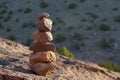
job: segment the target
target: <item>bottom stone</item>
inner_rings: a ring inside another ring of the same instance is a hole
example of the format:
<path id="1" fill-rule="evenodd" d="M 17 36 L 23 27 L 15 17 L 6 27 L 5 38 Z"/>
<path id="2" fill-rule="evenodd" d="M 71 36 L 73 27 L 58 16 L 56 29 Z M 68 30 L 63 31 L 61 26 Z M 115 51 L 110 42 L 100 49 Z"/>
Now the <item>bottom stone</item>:
<path id="1" fill-rule="evenodd" d="M 31 69 L 36 73 L 40 75 L 44 75 L 51 72 L 52 71 L 57 67 L 52 63 L 36 63 L 31 65 L 30 64 Z"/>

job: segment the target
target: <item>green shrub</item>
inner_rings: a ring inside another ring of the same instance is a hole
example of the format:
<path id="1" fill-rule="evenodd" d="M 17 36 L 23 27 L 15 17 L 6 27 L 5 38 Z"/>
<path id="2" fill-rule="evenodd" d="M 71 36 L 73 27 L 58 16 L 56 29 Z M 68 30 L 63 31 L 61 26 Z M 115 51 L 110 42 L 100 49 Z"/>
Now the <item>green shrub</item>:
<path id="1" fill-rule="evenodd" d="M 61 23 L 63 21 L 60 17 L 56 17 L 55 20 L 57 20 L 58 23 Z"/>
<path id="2" fill-rule="evenodd" d="M 28 27 L 28 23 L 25 22 L 21 25 L 24 27 Z"/>
<path id="3" fill-rule="evenodd" d="M 69 1 L 65 0 L 64 1 L 64 3 L 67 3 Z"/>
<path id="4" fill-rule="evenodd" d="M 120 9 L 116 8 L 112 8 L 113 11 L 118 11 Z"/>
<path id="5" fill-rule="evenodd" d="M 3 21 L 6 22 L 8 22 L 11 18 L 11 16 L 9 15 L 5 17 Z"/>
<path id="6" fill-rule="evenodd" d="M 100 21 L 108 21 L 108 19 L 106 18 L 104 18 Z"/>
<path id="7" fill-rule="evenodd" d="M 117 31 L 117 28 L 112 29 L 115 31 Z"/>
<path id="8" fill-rule="evenodd" d="M 115 42 L 115 40 L 111 38 L 102 38 L 99 43 L 100 45 L 100 47 L 104 48 L 108 48 L 113 47 L 113 46 Z"/>
<path id="9" fill-rule="evenodd" d="M 82 33 L 78 32 L 76 32 L 73 34 L 73 38 L 80 40 L 83 40 L 85 37 Z"/>
<path id="10" fill-rule="evenodd" d="M 8 11 L 4 8 L 3 8 L 0 10 L 0 14 L 4 14 Z"/>
<path id="11" fill-rule="evenodd" d="M 0 28 L 3 28 L 1 21 L 0 23 Z"/>
<path id="12" fill-rule="evenodd" d="M 41 0 L 40 7 L 43 8 L 47 8 L 48 7 L 48 3 L 43 0 L 42 2 Z"/>
<path id="13" fill-rule="evenodd" d="M 3 19 L 4 18 L 3 15 L 0 15 L 0 19 Z"/>
<path id="14" fill-rule="evenodd" d="M 65 47 L 64 46 L 58 50 L 57 51 L 58 54 L 66 56 L 73 59 L 74 57 L 72 53 Z"/>
<path id="15" fill-rule="evenodd" d="M 65 25 L 64 19 L 63 21 L 60 17 L 56 17 L 54 21 L 54 25 L 58 23 L 61 23 Z"/>
<path id="16" fill-rule="evenodd" d="M 99 26 L 99 30 L 103 31 L 107 31 L 111 30 L 111 27 L 108 25 L 106 24 L 102 24 Z"/>
<path id="17" fill-rule="evenodd" d="M 13 14 L 13 11 L 10 10 L 8 14 L 11 15 Z"/>
<path id="18" fill-rule="evenodd" d="M 78 50 L 80 49 L 80 47 L 78 43 L 74 43 L 72 44 L 73 48 L 73 49 Z"/>
<path id="19" fill-rule="evenodd" d="M 70 26 L 66 28 L 68 29 L 66 30 L 70 30 L 69 31 L 74 29 L 74 26 Z"/>
<path id="20" fill-rule="evenodd" d="M 72 44 L 72 49 L 75 50 L 81 50 L 79 49 L 85 46 L 85 45 L 84 41 L 79 41 L 81 42 L 77 41 L 73 41 Z"/>
<path id="21" fill-rule="evenodd" d="M 80 0 L 81 4 L 82 3 L 86 0 Z"/>
<path id="22" fill-rule="evenodd" d="M 28 13 L 32 12 L 32 9 L 30 8 L 26 8 L 24 11 L 24 13 Z"/>
<path id="23" fill-rule="evenodd" d="M 71 9 L 73 9 L 77 7 L 78 6 L 74 3 L 70 3 L 72 4 L 69 4 L 68 8 Z"/>
<path id="24" fill-rule="evenodd" d="M 120 15 L 116 15 L 118 16 L 114 16 L 114 19 L 115 21 L 120 23 Z"/>
<path id="25" fill-rule="evenodd" d="M 98 64 L 99 66 L 107 68 L 109 70 L 116 71 L 120 71 L 120 66 L 118 66 L 115 62 L 111 61 L 107 61 L 109 62 L 102 62 Z"/>
<path id="26" fill-rule="evenodd" d="M 55 42 L 61 43 L 59 42 L 64 42 L 66 38 L 65 38 L 64 34 L 56 34 L 55 38 Z"/>
<path id="27" fill-rule="evenodd" d="M 14 35 L 11 35 L 6 38 L 13 41 L 14 41 L 18 38 Z"/>
<path id="28" fill-rule="evenodd" d="M 85 29 L 90 30 L 91 30 L 95 27 L 92 26 L 89 26 Z"/>
<path id="29" fill-rule="evenodd" d="M 15 22 L 19 22 L 19 19 L 17 18 L 16 17 Z"/>
<path id="30" fill-rule="evenodd" d="M 82 17 L 81 22 L 86 22 L 87 21 L 84 17 L 83 19 Z"/>
<path id="31" fill-rule="evenodd" d="M 11 31 L 11 28 L 7 28 L 6 31 L 9 32 Z"/>
<path id="32" fill-rule="evenodd" d="M 96 8 L 100 6 L 97 4 L 95 4 L 94 7 L 96 7 Z"/>
<path id="33" fill-rule="evenodd" d="M 86 13 L 86 14 L 92 17 L 94 20 L 98 18 L 98 17 L 95 13 L 89 12 Z"/>

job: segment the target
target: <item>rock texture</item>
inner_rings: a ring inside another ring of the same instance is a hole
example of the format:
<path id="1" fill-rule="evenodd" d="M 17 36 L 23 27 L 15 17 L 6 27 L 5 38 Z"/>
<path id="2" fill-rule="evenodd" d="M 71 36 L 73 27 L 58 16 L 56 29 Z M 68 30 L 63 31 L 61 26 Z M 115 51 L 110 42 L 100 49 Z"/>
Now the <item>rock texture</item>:
<path id="1" fill-rule="evenodd" d="M 26 47 L 20 44 L 4 39 L 0 38 L 0 80 L 120 80 L 120 73 L 115 72 L 111 71 L 105 69 L 100 67 L 93 63 L 80 61 L 78 60 L 72 60 L 66 57 L 62 56 L 61 56 L 57 54 L 57 58 L 56 62 L 52 63 L 53 65 L 57 64 L 58 68 L 54 70 L 54 71 L 49 74 L 43 75 L 38 75 L 31 71 L 31 70 L 28 65 L 29 63 L 29 53 L 33 51 L 31 51 L 27 48 L 29 47 Z M 39 65 L 41 64 L 37 64 L 35 65 Z M 36 70 L 39 71 L 41 70 Z M 52 70 L 52 67 L 51 68 Z"/>
<path id="2" fill-rule="evenodd" d="M 39 52 L 30 54 L 30 63 L 34 63 L 41 62 L 47 63 L 56 61 L 56 58 L 55 54 L 51 51 L 46 51 L 44 52 Z"/>
<path id="3" fill-rule="evenodd" d="M 30 46 L 30 50 L 34 51 L 35 52 L 48 51 L 48 50 L 51 51 L 55 51 L 56 50 L 55 45 L 51 43 L 41 44 L 39 42 L 35 41 L 33 42 L 32 42 Z"/>
<path id="4" fill-rule="evenodd" d="M 39 30 L 35 32 L 32 34 L 32 38 L 37 42 L 34 42 L 31 44 L 29 49 L 33 51 L 34 52 L 30 55 L 29 64 L 31 69 L 38 74 L 45 74 L 49 73 L 55 69 L 56 68 L 57 68 L 55 64 L 51 63 L 56 61 L 56 57 L 54 52 L 51 51 L 55 50 L 55 46 L 51 45 L 49 42 L 53 40 L 52 33 L 50 32 L 52 27 L 52 22 L 49 18 L 48 20 L 49 14 L 47 13 L 43 13 L 38 16 L 38 21 L 36 25 L 38 29 Z"/>

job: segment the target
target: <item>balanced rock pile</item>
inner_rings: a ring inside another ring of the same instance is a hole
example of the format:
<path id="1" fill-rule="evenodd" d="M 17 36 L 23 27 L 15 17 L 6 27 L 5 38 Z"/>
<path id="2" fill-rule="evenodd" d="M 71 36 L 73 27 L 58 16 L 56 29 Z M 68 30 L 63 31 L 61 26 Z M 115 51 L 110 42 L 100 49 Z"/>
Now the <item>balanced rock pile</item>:
<path id="1" fill-rule="evenodd" d="M 32 38 L 35 40 L 32 44 L 31 42 L 30 49 L 31 50 L 34 52 L 30 54 L 29 61 L 30 68 L 36 73 L 39 74 L 45 74 L 50 72 L 54 70 L 55 69 L 55 65 L 52 63 L 56 61 L 56 57 L 54 52 L 52 52 L 56 50 L 55 45 L 49 42 L 53 40 L 53 38 L 51 32 L 50 32 L 52 28 L 52 20 L 48 19 L 49 15 L 48 13 L 43 13 L 38 16 L 38 20 L 36 24 L 38 31 L 37 31 L 32 34 Z"/>

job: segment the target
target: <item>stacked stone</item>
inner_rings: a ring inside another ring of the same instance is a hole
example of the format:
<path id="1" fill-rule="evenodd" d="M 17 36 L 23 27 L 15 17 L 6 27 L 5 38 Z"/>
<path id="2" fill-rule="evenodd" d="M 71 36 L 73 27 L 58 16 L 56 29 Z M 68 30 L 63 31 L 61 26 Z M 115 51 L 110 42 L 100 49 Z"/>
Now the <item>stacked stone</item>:
<path id="1" fill-rule="evenodd" d="M 53 40 L 53 38 L 51 32 L 50 32 L 52 28 L 52 20 L 48 19 L 49 15 L 48 13 L 43 13 L 41 14 L 38 16 L 38 20 L 36 24 L 38 31 L 34 32 L 32 35 L 32 37 L 35 41 L 31 43 L 30 47 L 30 51 L 31 50 L 34 52 L 30 54 L 29 60 L 30 68 L 35 72 L 38 74 L 45 74 L 50 72 L 54 70 L 55 69 L 55 65 L 52 63 L 56 61 L 56 57 L 54 52 L 52 52 L 56 50 L 55 45 L 49 42 Z"/>

